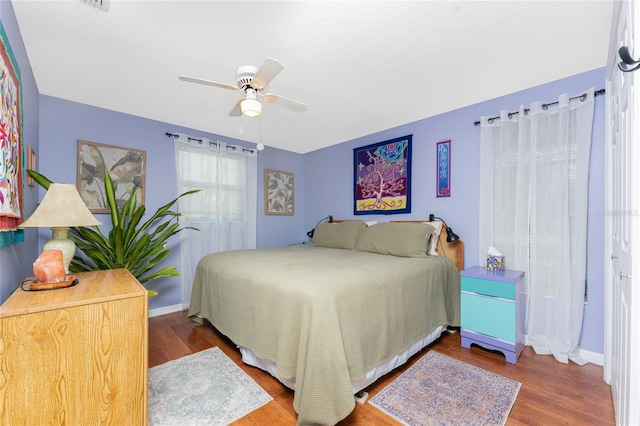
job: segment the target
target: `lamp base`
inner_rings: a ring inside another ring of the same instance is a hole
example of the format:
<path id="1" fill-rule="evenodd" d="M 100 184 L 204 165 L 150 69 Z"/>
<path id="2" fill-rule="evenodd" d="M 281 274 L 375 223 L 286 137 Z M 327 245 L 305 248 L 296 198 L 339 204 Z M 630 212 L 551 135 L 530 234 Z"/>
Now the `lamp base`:
<path id="1" fill-rule="evenodd" d="M 76 246 L 74 242 L 67 237 L 68 228 L 52 228 L 52 239 L 46 241 L 43 246 L 43 251 L 55 249 L 61 251 L 63 255 L 63 264 L 65 272 L 68 276 L 69 272 L 69 266 L 75 254 Z"/>

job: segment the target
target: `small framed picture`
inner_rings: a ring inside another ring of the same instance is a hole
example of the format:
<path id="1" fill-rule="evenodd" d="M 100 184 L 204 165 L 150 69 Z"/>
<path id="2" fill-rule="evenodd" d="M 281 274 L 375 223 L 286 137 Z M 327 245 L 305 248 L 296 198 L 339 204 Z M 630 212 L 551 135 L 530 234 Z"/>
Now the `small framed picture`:
<path id="1" fill-rule="evenodd" d="M 265 198 L 264 215 L 294 215 L 294 173 L 268 169 L 265 169 L 265 174 L 264 178 L 265 184 L 264 194 Z"/>
<path id="2" fill-rule="evenodd" d="M 32 170 L 36 171 L 36 154 L 31 145 L 29 145 L 27 149 L 27 170 Z M 34 186 L 34 181 L 32 177 L 28 175 L 27 178 L 27 182 L 28 186 Z"/>

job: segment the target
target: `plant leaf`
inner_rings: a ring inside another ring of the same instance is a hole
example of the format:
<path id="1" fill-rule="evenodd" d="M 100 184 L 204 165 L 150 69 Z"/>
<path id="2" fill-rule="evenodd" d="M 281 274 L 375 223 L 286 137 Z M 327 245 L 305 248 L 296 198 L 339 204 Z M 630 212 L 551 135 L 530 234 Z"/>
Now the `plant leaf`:
<path id="1" fill-rule="evenodd" d="M 175 267 L 176 266 L 172 266 L 170 267 L 164 268 L 160 270 L 149 276 L 139 279 L 139 281 L 143 284 L 147 282 L 158 278 L 172 276 L 179 276 L 179 273 Z"/>
<path id="2" fill-rule="evenodd" d="M 28 175 L 37 183 L 41 186 L 48 190 L 49 186 L 53 182 L 41 174 L 33 170 L 28 169 L 30 170 L 27 170 Z"/>
<path id="3" fill-rule="evenodd" d="M 119 226 L 119 212 L 115 196 L 115 188 L 112 180 L 107 169 L 105 167 L 104 176 L 105 195 L 110 212 L 112 222 L 113 230 Z"/>

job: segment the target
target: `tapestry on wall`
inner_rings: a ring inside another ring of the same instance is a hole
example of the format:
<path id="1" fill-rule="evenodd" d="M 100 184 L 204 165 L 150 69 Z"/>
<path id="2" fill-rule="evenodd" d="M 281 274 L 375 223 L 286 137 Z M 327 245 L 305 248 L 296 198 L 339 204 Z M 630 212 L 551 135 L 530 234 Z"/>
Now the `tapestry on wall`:
<path id="1" fill-rule="evenodd" d="M 450 154 L 451 150 L 451 140 L 443 141 L 437 143 L 437 180 L 436 197 L 449 197 L 451 194 L 450 172 L 451 158 Z"/>
<path id="2" fill-rule="evenodd" d="M 24 241 L 24 231 L 16 228 L 23 222 L 22 213 L 22 110 L 20 73 L 5 30 L 1 22 L 0 23 L 0 81 L 0 224 L 0 249 L 14 243 Z"/>
<path id="3" fill-rule="evenodd" d="M 410 197 L 411 163 L 411 148 L 412 134 L 394 139 L 354 149 L 354 215 L 373 214 L 388 214 L 411 213 Z"/>

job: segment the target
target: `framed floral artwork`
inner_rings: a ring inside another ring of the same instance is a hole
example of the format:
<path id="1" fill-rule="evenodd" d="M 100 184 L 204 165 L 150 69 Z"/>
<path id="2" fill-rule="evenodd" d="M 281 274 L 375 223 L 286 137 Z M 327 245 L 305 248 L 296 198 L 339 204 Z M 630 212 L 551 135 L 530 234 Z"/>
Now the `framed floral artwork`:
<path id="1" fill-rule="evenodd" d="M 412 134 L 402 137 L 354 149 L 354 215 L 375 214 L 394 214 L 411 212 L 411 150 Z"/>
<path id="2" fill-rule="evenodd" d="M 265 169 L 265 187 L 264 192 L 265 196 L 264 215 L 294 215 L 294 173 L 268 169 Z"/>
<path id="3" fill-rule="evenodd" d="M 94 213 L 110 213 L 104 191 L 104 173 L 107 169 L 116 189 L 115 195 L 118 206 L 122 207 L 135 191 L 139 206 L 144 204 L 145 180 L 145 167 L 146 151 L 79 140 L 77 144 L 78 152 L 77 187 L 80 194 L 90 211 Z"/>

